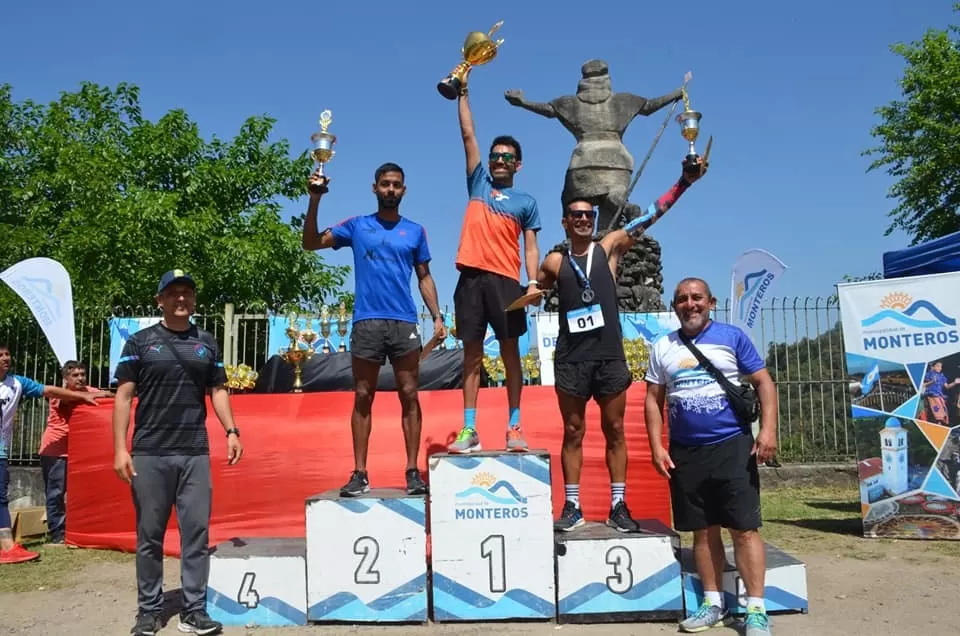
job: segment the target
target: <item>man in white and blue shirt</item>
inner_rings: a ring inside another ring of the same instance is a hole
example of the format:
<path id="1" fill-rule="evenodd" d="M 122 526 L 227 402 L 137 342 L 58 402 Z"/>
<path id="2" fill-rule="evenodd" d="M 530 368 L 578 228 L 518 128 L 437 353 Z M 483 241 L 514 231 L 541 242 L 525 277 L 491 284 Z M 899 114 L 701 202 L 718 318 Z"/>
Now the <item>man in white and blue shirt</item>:
<path id="1" fill-rule="evenodd" d="M 724 609 L 720 590 L 725 560 L 721 528 L 727 528 L 733 540 L 737 564 L 747 592 L 746 636 L 770 636 L 764 601 L 765 550 L 759 531 L 761 523 L 758 464 L 773 457 L 776 447 L 777 407 L 776 387 L 750 338 L 736 326 L 712 321 L 710 315 L 717 303 L 705 281 L 689 277 L 678 284 L 671 304 L 681 323 L 680 330 L 661 337 L 653 346 L 649 358 L 645 415 L 654 466 L 661 475 L 669 478 L 675 530 L 693 532 L 696 569 L 703 585 L 705 599 L 696 613 L 680 624 L 681 631 L 698 632 L 731 620 Z M 761 406 L 760 432 L 754 439 L 751 422 L 741 421 L 732 409 L 724 389 L 680 338 L 680 331 L 722 375 L 736 387 L 744 380 L 755 387 Z M 669 418 L 669 451 L 662 442 L 664 404 Z"/>
<path id="2" fill-rule="evenodd" d="M 20 401 L 25 398 L 57 398 L 69 402 L 85 402 L 91 404 L 96 404 L 95 398 L 102 395 L 98 393 L 78 392 L 55 386 L 46 386 L 26 377 L 9 373 L 13 361 L 8 345 L 0 344 L 0 566 L 37 560 L 40 554 L 25 549 L 13 541 L 11 517 L 8 506 L 8 495 L 9 475 L 8 460 L 13 438 L 13 427 Z"/>

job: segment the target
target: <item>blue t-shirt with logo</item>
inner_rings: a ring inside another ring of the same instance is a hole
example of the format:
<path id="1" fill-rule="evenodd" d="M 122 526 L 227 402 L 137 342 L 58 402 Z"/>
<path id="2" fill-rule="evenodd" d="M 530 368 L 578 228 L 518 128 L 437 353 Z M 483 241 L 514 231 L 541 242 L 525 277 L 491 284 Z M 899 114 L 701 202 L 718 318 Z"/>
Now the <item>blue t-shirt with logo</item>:
<path id="1" fill-rule="evenodd" d="M 723 388 L 699 362 L 674 331 L 662 337 L 655 342 L 650 353 L 646 381 L 664 386 L 668 408 L 670 441 L 684 445 L 696 446 L 718 443 L 747 432 L 738 420 L 730 405 Z M 741 377 L 755 373 L 765 367 L 764 363 L 749 337 L 737 326 L 711 321 L 692 341 L 708 360 L 734 385 L 739 384 Z"/>
<path id="2" fill-rule="evenodd" d="M 355 297 L 353 322 L 370 319 L 391 319 L 415 324 L 419 322 L 415 304 L 410 289 L 411 277 L 415 265 L 428 263 L 431 259 L 425 230 L 421 225 L 403 217 L 396 221 L 385 221 L 375 214 L 350 218 L 330 228 L 335 240 L 334 249 L 349 247 L 353 248 L 355 277 Z"/>

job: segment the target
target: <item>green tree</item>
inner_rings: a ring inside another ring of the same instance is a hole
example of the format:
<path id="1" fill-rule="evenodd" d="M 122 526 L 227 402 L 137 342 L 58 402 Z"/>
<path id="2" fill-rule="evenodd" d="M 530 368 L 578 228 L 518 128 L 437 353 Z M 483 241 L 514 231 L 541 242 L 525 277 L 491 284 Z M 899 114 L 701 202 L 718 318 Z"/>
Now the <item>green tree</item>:
<path id="1" fill-rule="evenodd" d="M 957 26 L 951 25 L 945 30 L 928 30 L 921 40 L 908 44 L 896 43 L 890 49 L 905 60 L 906 66 L 900 82 L 903 97 L 877 109 L 881 122 L 872 129 L 872 134 L 881 144 L 862 153 L 877 156 L 867 171 L 883 167 L 898 181 L 889 189 L 888 198 L 899 199 L 899 204 L 888 214 L 893 220 L 884 234 L 900 229 L 910 234 L 915 244 L 960 230 L 960 217 L 957 213 L 960 206 L 960 45 Z M 954 3 L 954 11 L 960 10 L 960 3 Z"/>
<path id="2" fill-rule="evenodd" d="M 202 139 L 198 126 L 181 110 L 171 110 L 154 123 L 142 117 L 138 87 L 123 83 L 114 89 L 83 82 L 78 92 L 62 93 L 58 100 L 44 106 L 29 100 L 15 103 L 10 85 L 0 86 L 0 229 L 5 237 L 0 269 L 32 256 L 46 256 L 62 262 L 71 275 L 76 306 L 149 305 L 161 273 L 176 266 L 192 272 L 198 280 L 200 302 L 218 306 L 229 301 L 250 309 L 314 308 L 322 299 L 338 296 L 349 268 L 326 266 L 319 254 L 301 249 L 302 215 L 287 223 L 280 216 L 281 200 L 301 197 L 311 165 L 306 152 L 292 159 L 287 141 L 269 141 L 274 120 L 265 116 L 249 117 L 232 140 Z M 21 306 L 19 302 L 0 303 L 0 309 Z"/>

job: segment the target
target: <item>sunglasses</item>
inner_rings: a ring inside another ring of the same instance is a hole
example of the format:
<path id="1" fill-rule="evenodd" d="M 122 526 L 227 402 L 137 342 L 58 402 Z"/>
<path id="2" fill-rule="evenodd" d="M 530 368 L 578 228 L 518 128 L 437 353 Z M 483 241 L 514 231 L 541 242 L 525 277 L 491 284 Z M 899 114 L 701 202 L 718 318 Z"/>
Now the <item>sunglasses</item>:
<path id="1" fill-rule="evenodd" d="M 507 152 L 490 152 L 489 159 L 492 163 L 498 160 L 501 160 L 505 163 L 513 163 L 516 161 L 516 157 L 513 153 Z"/>
<path id="2" fill-rule="evenodd" d="M 572 211 L 567 211 L 567 216 L 574 219 L 585 218 L 583 217 L 594 219 L 597 213 L 593 210 L 574 210 Z"/>

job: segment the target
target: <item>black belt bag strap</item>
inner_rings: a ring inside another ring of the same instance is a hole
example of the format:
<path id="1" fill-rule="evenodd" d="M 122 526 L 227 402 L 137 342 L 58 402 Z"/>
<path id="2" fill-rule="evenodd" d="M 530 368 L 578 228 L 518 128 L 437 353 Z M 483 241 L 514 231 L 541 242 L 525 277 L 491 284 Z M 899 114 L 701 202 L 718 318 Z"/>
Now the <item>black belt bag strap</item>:
<path id="1" fill-rule="evenodd" d="M 753 386 L 746 384 L 735 385 L 726 378 L 703 354 L 682 331 L 678 330 L 679 339 L 691 351 L 701 364 L 718 382 L 726 394 L 731 407 L 739 422 L 745 426 L 751 426 L 760 416 L 760 406 L 757 393 Z"/>

